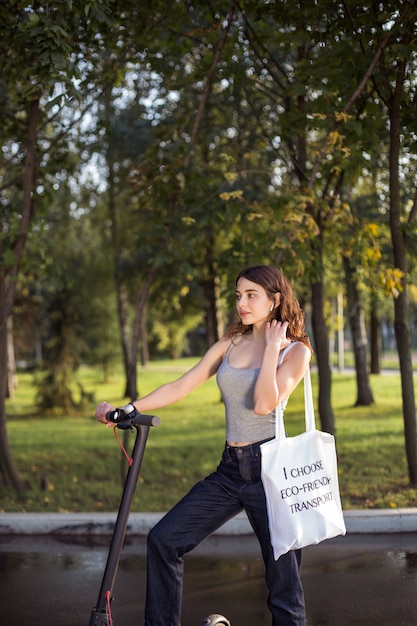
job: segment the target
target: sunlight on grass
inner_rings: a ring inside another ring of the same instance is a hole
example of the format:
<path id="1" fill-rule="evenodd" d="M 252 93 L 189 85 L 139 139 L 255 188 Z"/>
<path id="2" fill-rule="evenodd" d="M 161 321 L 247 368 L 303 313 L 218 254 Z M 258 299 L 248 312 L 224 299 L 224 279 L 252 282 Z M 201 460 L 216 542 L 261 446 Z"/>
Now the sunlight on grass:
<path id="1" fill-rule="evenodd" d="M 81 368 L 80 379 L 85 390 L 94 395 L 94 401 L 81 414 L 70 416 L 42 416 L 36 411 L 31 374 L 20 374 L 16 397 L 7 401 L 8 435 L 15 460 L 21 473 L 31 484 L 27 492 L 17 495 L 13 490 L 3 488 L 0 493 L 0 511 L 117 511 L 122 489 L 122 479 L 125 463 L 112 429 L 97 423 L 93 416 L 96 402 L 106 399 L 119 406 L 127 401 L 122 396 L 123 376 L 121 371 L 114 372 L 107 382 L 98 370 Z M 356 397 L 356 383 L 353 375 L 334 374 L 332 390 L 333 404 L 336 420 L 341 494 L 344 508 L 389 508 L 417 506 L 417 490 L 409 488 L 403 429 L 400 379 L 398 375 L 373 376 L 371 383 L 376 403 L 370 407 L 353 407 Z M 173 504 L 198 480 L 214 469 L 219 461 L 225 437 L 223 408 L 216 382 L 212 379 L 179 403 L 156 412 L 162 420 L 161 427 L 151 429 L 133 506 L 136 511 L 164 511 Z M 138 370 L 138 382 L 141 396 L 161 384 L 175 378 L 194 363 L 195 359 L 153 363 L 147 368 Z M 289 436 L 302 432 L 304 427 L 303 390 L 301 384 L 291 398 L 286 413 L 286 426 Z M 135 434 L 130 434 L 128 448 L 133 444 Z M 313 372 L 313 386 L 315 390 L 316 376 Z"/>

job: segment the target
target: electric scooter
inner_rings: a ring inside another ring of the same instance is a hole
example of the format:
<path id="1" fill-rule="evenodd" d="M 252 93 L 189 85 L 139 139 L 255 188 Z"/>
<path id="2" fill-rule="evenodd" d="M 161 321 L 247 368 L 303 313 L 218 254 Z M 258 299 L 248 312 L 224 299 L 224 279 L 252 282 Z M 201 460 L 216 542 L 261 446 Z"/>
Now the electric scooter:
<path id="1" fill-rule="evenodd" d="M 98 597 L 97 602 L 91 613 L 89 626 L 113 626 L 111 611 L 112 593 L 128 523 L 129 516 L 137 482 L 141 467 L 149 431 L 152 426 L 156 427 L 160 425 L 160 418 L 152 415 L 145 415 L 138 412 L 132 403 L 108 413 L 105 418 L 118 429 L 136 431 L 136 435 L 123 490 L 106 564 Z M 231 626 L 229 620 L 220 614 L 212 614 L 203 620 L 200 626 Z"/>

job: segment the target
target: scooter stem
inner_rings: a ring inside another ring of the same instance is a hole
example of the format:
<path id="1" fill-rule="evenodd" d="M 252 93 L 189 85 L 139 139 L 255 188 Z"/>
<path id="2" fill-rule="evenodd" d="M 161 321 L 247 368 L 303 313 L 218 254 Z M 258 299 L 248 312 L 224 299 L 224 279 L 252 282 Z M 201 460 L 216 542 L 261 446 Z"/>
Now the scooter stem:
<path id="1" fill-rule="evenodd" d="M 132 462 L 129 468 L 126 476 L 124 488 L 114 529 L 110 548 L 99 594 L 96 605 L 91 614 L 89 626 L 111 626 L 111 618 L 108 614 L 108 597 L 110 594 L 110 601 L 122 549 L 126 532 L 131 506 L 142 462 L 147 439 L 151 424 L 155 426 L 159 425 L 159 419 L 155 416 L 140 416 L 143 417 L 153 417 L 147 424 L 139 424 L 135 421 L 130 425 L 136 428 L 136 437 L 132 453 Z"/>

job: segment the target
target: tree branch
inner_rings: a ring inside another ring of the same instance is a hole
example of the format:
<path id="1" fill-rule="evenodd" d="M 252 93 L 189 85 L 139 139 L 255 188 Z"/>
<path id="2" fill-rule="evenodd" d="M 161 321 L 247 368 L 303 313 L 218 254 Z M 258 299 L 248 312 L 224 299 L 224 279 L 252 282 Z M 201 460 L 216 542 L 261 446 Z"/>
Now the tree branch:
<path id="1" fill-rule="evenodd" d="M 191 146 L 195 143 L 198 131 L 204 111 L 211 90 L 214 74 L 216 69 L 229 32 L 233 21 L 234 14 L 236 10 L 237 0 L 231 0 L 227 18 L 227 22 L 214 54 L 213 60 L 207 75 L 203 89 L 202 95 L 196 117 L 193 126 L 191 134 Z M 191 157 L 191 149 L 185 157 L 183 165 L 186 170 L 189 166 Z"/>
<path id="2" fill-rule="evenodd" d="M 388 42 L 392 32 L 392 28 L 391 30 L 380 43 L 376 52 L 370 64 L 361 81 L 342 111 L 342 114 L 347 114 L 362 92 L 371 76 L 380 57 Z M 322 162 L 330 137 L 342 122 L 336 119 L 327 132 L 324 138 L 318 155 L 313 167 L 308 184 L 308 189 L 312 188 Z"/>

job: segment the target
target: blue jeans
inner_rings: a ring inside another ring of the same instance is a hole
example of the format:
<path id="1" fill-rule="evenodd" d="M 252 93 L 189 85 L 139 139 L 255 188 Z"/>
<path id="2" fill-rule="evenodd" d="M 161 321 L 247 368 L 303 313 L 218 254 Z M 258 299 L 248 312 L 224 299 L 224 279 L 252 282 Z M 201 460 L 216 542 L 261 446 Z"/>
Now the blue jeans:
<path id="1" fill-rule="evenodd" d="M 244 509 L 259 541 L 265 566 L 268 595 L 268 607 L 272 616 L 272 626 L 305 626 L 306 622 L 303 590 L 300 578 L 301 550 L 291 551 L 275 561 L 270 541 L 264 490 L 260 476 L 260 442 L 241 448 L 225 447 L 221 461 L 216 471 L 195 485 L 188 494 L 171 509 L 149 533 L 147 555 L 147 592 L 145 614 L 145 626 L 180 626 L 184 567 L 182 557 L 227 521 Z"/>

